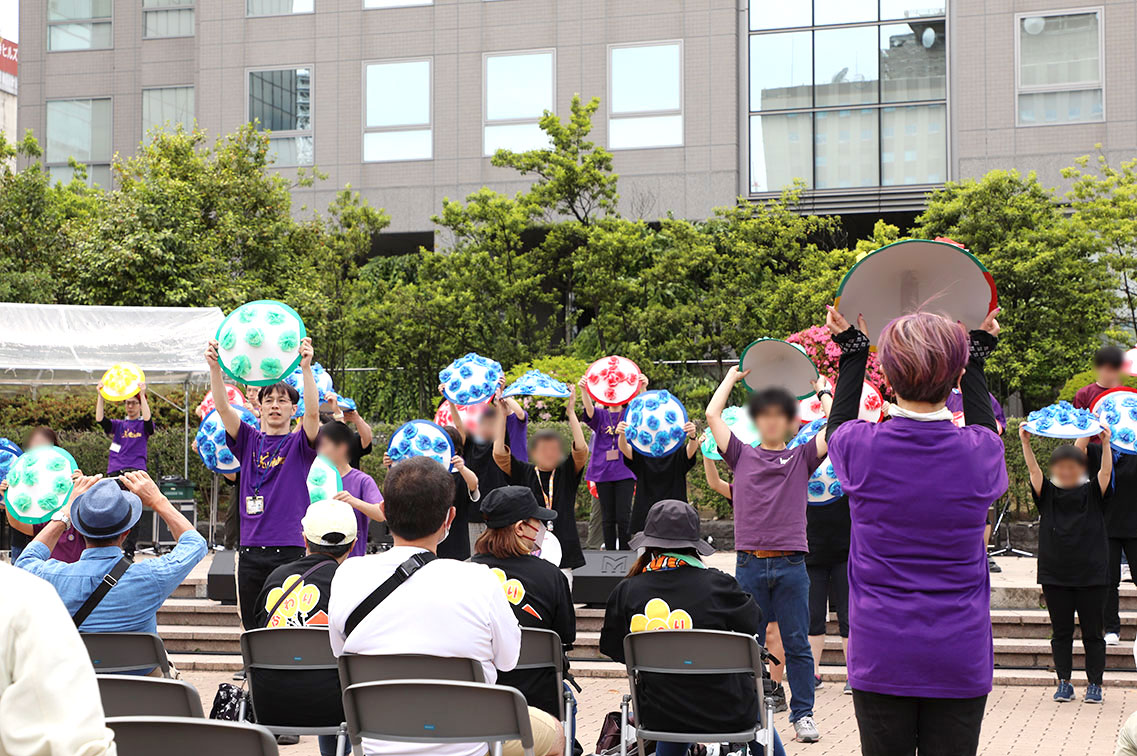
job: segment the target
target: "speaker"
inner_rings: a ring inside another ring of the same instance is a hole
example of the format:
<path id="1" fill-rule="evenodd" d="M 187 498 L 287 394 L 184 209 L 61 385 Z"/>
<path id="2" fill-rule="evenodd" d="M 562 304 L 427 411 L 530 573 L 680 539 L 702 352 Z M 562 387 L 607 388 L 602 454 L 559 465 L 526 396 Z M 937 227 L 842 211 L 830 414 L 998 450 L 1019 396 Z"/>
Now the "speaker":
<path id="1" fill-rule="evenodd" d="M 207 580 L 207 598 L 228 605 L 237 605 L 237 594 L 235 570 L 236 566 L 236 550 L 231 550 L 213 551 L 213 558 L 208 571 Z"/>
<path id="2" fill-rule="evenodd" d="M 637 551 L 618 551 L 586 550 L 583 552 L 586 563 L 583 567 L 575 568 L 572 573 L 572 591 L 574 603 L 603 606 L 618 583 L 625 578 L 638 556 Z"/>

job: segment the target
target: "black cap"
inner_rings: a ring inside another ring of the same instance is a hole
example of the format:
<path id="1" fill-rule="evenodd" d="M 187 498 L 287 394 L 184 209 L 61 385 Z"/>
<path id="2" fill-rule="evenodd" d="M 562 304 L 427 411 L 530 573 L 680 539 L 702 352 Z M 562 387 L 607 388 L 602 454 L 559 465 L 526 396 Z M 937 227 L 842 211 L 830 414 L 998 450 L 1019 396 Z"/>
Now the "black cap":
<path id="1" fill-rule="evenodd" d="M 652 506 L 648 513 L 643 531 L 632 536 L 628 544 L 633 548 L 656 547 L 668 549 L 693 548 L 703 555 L 711 555 L 715 550 L 705 541 L 700 538 L 700 524 L 697 511 L 688 503 L 672 499 L 658 501 Z"/>
<path id="2" fill-rule="evenodd" d="M 556 520 L 557 512 L 539 505 L 533 492 L 529 487 L 512 485 L 495 489 L 487 494 L 481 505 L 481 511 L 485 518 L 487 527 L 492 528 L 506 527 L 515 523 L 533 518 L 547 522 Z"/>

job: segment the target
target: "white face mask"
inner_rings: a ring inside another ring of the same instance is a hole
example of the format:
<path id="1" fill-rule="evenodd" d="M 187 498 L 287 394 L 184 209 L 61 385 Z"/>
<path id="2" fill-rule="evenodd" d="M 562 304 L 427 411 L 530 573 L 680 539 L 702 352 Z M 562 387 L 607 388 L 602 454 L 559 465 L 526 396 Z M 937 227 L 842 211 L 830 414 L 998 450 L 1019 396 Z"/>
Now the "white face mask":
<path id="1" fill-rule="evenodd" d="M 539 551 L 543 544 L 547 530 L 543 524 L 538 524 L 532 536 L 528 536 L 528 532 L 534 528 L 527 522 L 522 523 L 523 533 L 520 538 L 533 544 L 531 551 Z"/>

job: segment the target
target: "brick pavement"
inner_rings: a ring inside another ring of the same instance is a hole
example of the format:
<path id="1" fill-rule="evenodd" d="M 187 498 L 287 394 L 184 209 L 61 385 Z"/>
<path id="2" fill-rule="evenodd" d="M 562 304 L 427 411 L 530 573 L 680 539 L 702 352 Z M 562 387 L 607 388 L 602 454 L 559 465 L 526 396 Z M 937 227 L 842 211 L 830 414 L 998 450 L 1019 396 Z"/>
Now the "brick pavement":
<path id="1" fill-rule="evenodd" d="M 1088 754 L 1107 756 L 1113 753 L 1119 728 L 1128 716 L 1137 709 L 1137 690 L 1106 688 L 1104 705 L 1094 706 L 1080 703 L 1056 704 L 1049 699 L 1053 692 L 1050 688 L 998 686 L 991 694 L 981 740 L 980 756 L 1065 756 Z M 860 750 L 851 697 L 842 695 L 839 684 L 827 684 L 817 691 L 816 718 L 823 737 L 818 744 L 791 743 L 792 729 L 785 714 L 777 715 L 777 726 L 790 756 L 858 756 Z M 583 689 L 579 703 L 580 740 L 589 749 L 594 746 L 601 720 L 606 712 L 618 709 L 621 696 L 626 689 L 625 681 L 610 679 L 581 680 Z M 230 681 L 229 673 L 191 672 L 184 676 L 197 687 L 207 713 L 219 683 Z M 281 749 L 283 756 L 319 756 L 314 738 L 304 738 L 299 745 Z"/>

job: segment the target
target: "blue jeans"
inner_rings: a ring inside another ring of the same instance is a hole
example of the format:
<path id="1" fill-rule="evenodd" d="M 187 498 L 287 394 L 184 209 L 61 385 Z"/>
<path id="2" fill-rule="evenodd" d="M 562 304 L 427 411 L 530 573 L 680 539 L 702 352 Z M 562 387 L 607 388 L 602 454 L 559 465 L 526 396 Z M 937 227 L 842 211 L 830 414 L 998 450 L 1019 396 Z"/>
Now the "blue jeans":
<path id="1" fill-rule="evenodd" d="M 741 550 L 736 557 L 736 578 L 743 590 L 751 594 L 761 610 L 766 622 L 777 622 L 785 653 L 785 668 L 791 691 L 790 708 L 790 722 L 813 714 L 815 680 L 813 674 L 813 659 L 808 637 L 810 616 L 809 607 L 809 581 L 804 554 L 782 557 L 760 558 Z M 758 634 L 759 643 L 765 643 L 765 627 Z"/>
<path id="2" fill-rule="evenodd" d="M 657 742 L 655 752 L 656 756 L 687 756 L 691 744 L 681 743 Z M 785 750 L 777 732 L 775 729 L 773 756 L 785 756 Z M 749 743 L 749 749 L 751 756 L 765 756 L 765 750 L 763 746 L 759 745 L 755 742 Z"/>
<path id="3" fill-rule="evenodd" d="M 333 735 L 322 735 L 318 737 L 318 745 L 321 756 L 336 756 L 337 750 L 337 736 Z M 346 745 L 346 754 L 351 754 L 351 745 L 349 740 Z"/>

